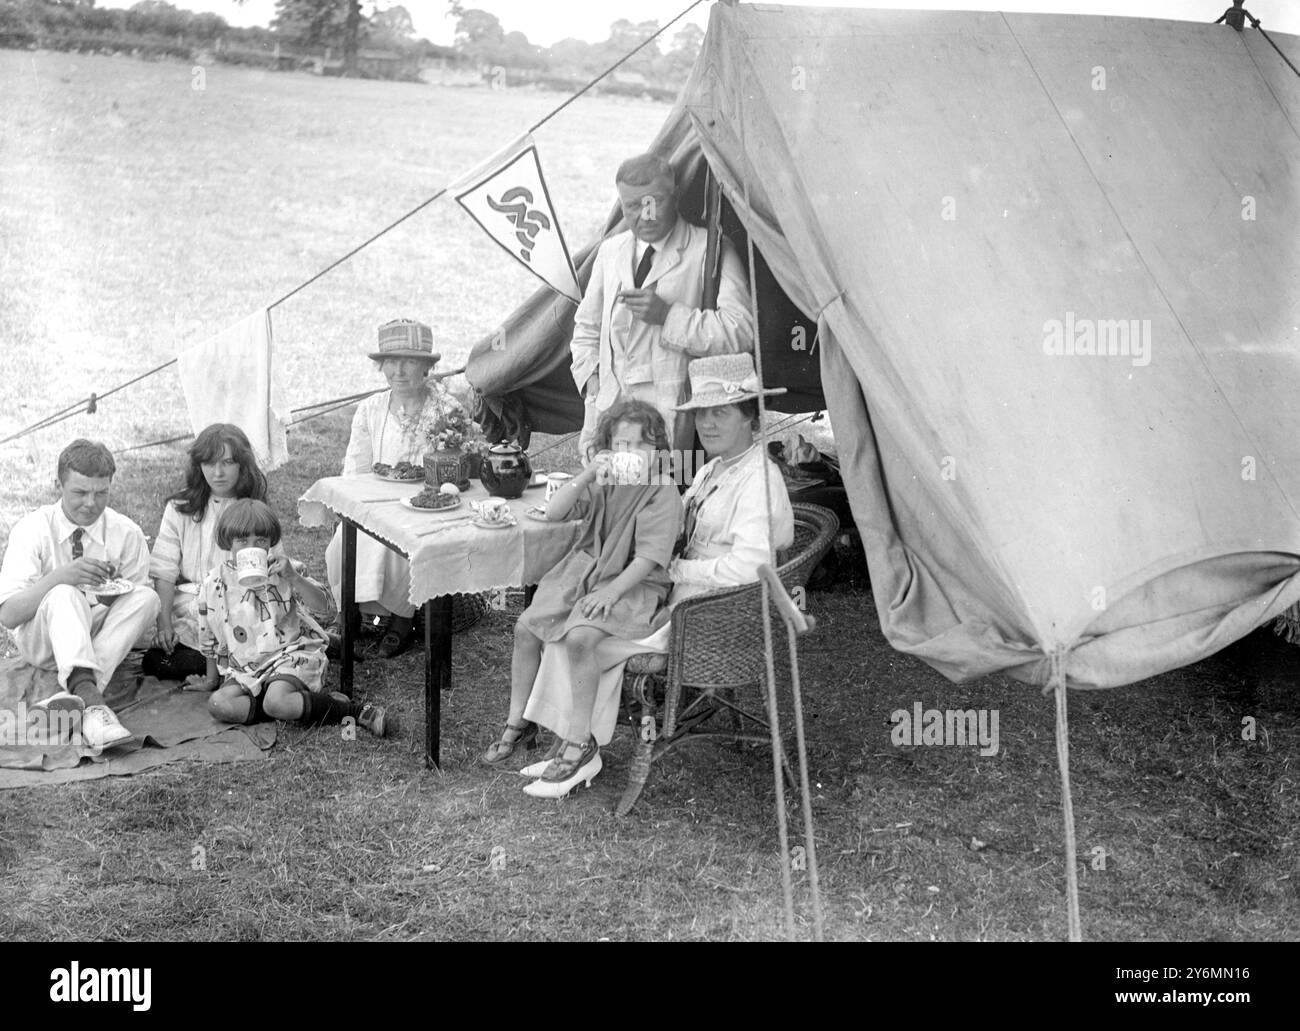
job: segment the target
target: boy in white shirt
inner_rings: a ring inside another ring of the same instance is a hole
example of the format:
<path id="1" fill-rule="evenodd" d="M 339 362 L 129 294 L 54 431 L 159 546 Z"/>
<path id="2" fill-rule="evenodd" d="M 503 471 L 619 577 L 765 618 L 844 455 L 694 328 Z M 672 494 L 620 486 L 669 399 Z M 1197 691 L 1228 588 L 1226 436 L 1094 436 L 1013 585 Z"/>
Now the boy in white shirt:
<path id="1" fill-rule="evenodd" d="M 97 750 L 125 743 L 133 738 L 104 702 L 103 689 L 134 643 L 153 625 L 159 610 L 158 597 L 148 585 L 149 554 L 145 537 L 136 523 L 106 506 L 116 462 L 104 444 L 78 438 L 59 455 L 57 470 L 60 501 L 34 510 L 14 524 L 0 571 L 0 623 L 11 631 L 25 662 L 42 669 L 57 669 L 61 691 L 36 705 L 44 709 L 81 712 L 81 734 L 88 746 Z M 131 582 L 109 585 L 126 593 L 98 594 L 92 589 L 110 580 Z"/>

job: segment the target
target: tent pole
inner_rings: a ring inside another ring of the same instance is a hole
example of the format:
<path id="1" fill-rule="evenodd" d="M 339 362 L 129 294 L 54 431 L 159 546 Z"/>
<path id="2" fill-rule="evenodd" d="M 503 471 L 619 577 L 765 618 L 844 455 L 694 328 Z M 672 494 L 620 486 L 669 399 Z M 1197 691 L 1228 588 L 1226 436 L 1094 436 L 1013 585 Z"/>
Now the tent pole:
<path id="1" fill-rule="evenodd" d="M 706 187 L 705 219 L 708 232 L 704 270 L 702 308 L 708 310 L 716 309 L 721 277 L 721 230 L 720 225 L 721 203 L 721 189 L 719 181 L 705 161 Z"/>
<path id="2" fill-rule="evenodd" d="M 1067 924 L 1068 941 L 1082 942 L 1082 933 L 1078 889 L 1076 832 L 1069 772 L 1069 739 L 1067 701 L 1068 683 L 1065 670 L 1066 650 L 1057 648 L 1050 653 L 1050 680 L 1043 693 L 1053 691 L 1055 696 L 1055 738 L 1061 787 L 1066 880 Z"/>
<path id="3" fill-rule="evenodd" d="M 794 940 L 794 912 L 791 857 L 782 771 L 784 748 L 782 743 L 771 625 L 773 599 L 768 583 L 764 580 L 762 592 L 762 614 L 768 711 L 778 835 L 782 861 L 782 882 L 788 939 Z M 791 648 L 792 704 L 796 726 L 800 798 L 804 819 L 804 868 L 808 873 L 813 919 L 813 939 L 823 941 L 824 928 L 805 740 L 803 735 L 802 708 L 798 674 L 798 653 L 791 625 L 787 624 Z M 772 514 L 772 463 L 768 458 L 768 428 L 763 381 L 762 341 L 759 329 L 759 303 L 756 278 L 756 250 L 752 233 L 747 231 L 747 262 L 751 313 L 753 318 L 755 367 L 760 388 L 757 397 L 759 416 L 758 445 L 761 449 L 764 493 L 769 535 L 769 559 L 775 569 L 776 547 Z M 737 94 L 737 126 L 741 153 L 747 156 L 744 103 L 748 82 L 742 82 Z M 743 169 L 742 187 L 745 210 L 751 212 L 750 178 L 755 167 L 748 163 Z M 782 480 L 779 489 L 786 490 Z"/>

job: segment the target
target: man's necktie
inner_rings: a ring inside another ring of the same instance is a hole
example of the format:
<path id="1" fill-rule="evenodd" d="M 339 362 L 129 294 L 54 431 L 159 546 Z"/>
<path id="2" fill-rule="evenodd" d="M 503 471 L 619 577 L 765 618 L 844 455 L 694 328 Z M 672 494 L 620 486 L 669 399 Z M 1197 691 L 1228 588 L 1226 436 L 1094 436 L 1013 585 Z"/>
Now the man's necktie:
<path id="1" fill-rule="evenodd" d="M 653 246 L 648 245 L 634 273 L 634 287 L 640 289 L 651 268 L 655 251 Z"/>
<path id="2" fill-rule="evenodd" d="M 85 532 L 84 528 L 78 527 L 72 532 L 72 556 L 74 560 L 79 559 L 83 557 L 84 551 L 82 541 Z"/>

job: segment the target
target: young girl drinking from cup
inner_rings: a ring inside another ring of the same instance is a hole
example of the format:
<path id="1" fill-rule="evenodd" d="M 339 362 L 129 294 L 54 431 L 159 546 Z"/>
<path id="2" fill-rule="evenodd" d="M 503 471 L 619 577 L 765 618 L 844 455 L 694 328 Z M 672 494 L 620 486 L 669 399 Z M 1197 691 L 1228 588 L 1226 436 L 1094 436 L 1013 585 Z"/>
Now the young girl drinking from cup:
<path id="1" fill-rule="evenodd" d="M 198 590 L 207 572 L 229 557 L 217 544 L 216 529 L 224 505 L 244 497 L 266 502 L 268 485 L 245 434 L 234 424 L 212 424 L 200 432 L 189 449 L 184 487 L 168 498 L 151 556 L 149 573 L 161 603 L 152 648 L 146 652 L 143 662 L 144 673 L 166 679 L 179 679 L 204 672 L 205 664 L 200 652 L 196 601 Z"/>
<path id="2" fill-rule="evenodd" d="M 272 555 L 282 536 L 279 521 L 269 506 L 258 499 L 239 499 L 225 505 L 217 524 L 217 545 L 230 556 L 211 569 L 204 580 L 197 598 L 201 650 L 206 660 L 206 674 L 188 677 L 189 685 L 214 691 L 208 707 L 214 717 L 225 722 L 251 724 L 268 718 L 297 721 L 303 724 L 338 723 L 348 716 L 378 736 L 394 733 L 395 724 L 378 705 L 354 703 L 341 693 L 325 693 L 323 682 L 328 663 L 326 633 L 302 605 L 326 608 L 326 590 L 299 574 L 283 551 Z"/>
<path id="3" fill-rule="evenodd" d="M 512 669 L 510 714 L 504 733 L 481 757 L 492 766 L 507 759 L 520 745 L 535 749 L 538 723 L 523 718 L 541 662 L 542 647 L 566 649 L 572 672 L 572 703 L 566 713 L 538 713 L 535 718 L 564 738 L 543 775 L 524 789 L 530 794 L 559 798 L 581 781 L 590 781 L 602 767 L 599 749 L 589 729 L 600 673 L 594 654 L 597 642 L 610 635 L 634 641 L 650 634 L 671 585 L 666 572 L 680 527 L 682 512 L 679 494 L 670 476 L 667 431 L 662 415 L 647 402 L 629 401 L 616 405 L 600 418 L 589 466 L 553 494 L 547 504 L 546 519 L 558 522 L 579 514 L 584 520 L 577 545 L 540 581 L 533 599 L 516 624 Z"/>

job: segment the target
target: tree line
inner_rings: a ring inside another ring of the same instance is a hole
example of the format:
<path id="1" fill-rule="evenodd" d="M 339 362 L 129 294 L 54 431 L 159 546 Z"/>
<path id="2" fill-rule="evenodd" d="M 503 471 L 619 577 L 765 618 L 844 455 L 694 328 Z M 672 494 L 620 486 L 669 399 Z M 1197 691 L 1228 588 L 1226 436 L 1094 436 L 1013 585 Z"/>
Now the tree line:
<path id="1" fill-rule="evenodd" d="M 561 88 L 599 73 L 660 30 L 657 22 L 619 19 L 611 24 L 608 38 L 597 44 L 570 37 L 546 48 L 532 44 L 522 32 L 508 31 L 494 14 L 450 0 L 447 13 L 455 20 L 455 41 L 450 48 L 417 37 L 408 9 L 399 4 L 384 5 L 374 0 L 278 0 L 270 27 L 234 28 L 216 14 L 191 12 L 163 0 L 141 0 L 127 9 L 98 7 L 95 0 L 0 0 L 0 47 L 119 51 L 193 59 L 201 54 L 225 61 L 291 69 L 315 62 L 315 70 L 334 74 L 415 78 L 421 66 L 435 62 L 472 69 L 495 85 L 530 83 Z M 672 97 L 680 87 L 699 53 L 704 32 L 689 24 L 666 39 L 655 39 L 619 69 L 623 92 L 643 92 Z"/>

